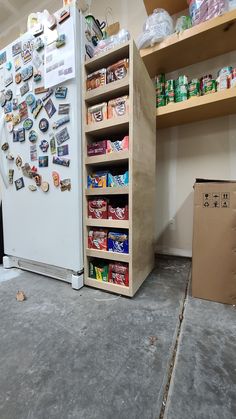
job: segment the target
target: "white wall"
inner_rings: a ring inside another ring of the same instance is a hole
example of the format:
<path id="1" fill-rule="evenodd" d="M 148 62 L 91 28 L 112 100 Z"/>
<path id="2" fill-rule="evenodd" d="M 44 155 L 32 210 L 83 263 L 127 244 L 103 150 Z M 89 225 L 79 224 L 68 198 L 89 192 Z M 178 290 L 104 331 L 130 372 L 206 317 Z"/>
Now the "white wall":
<path id="1" fill-rule="evenodd" d="M 158 131 L 157 136 L 157 176 L 156 199 L 156 235 L 157 249 L 162 252 L 183 255 L 191 255 L 192 243 L 193 197 L 193 185 L 196 177 L 224 179 L 236 179 L 236 116 L 230 116 L 191 124 Z M 132 36 L 136 39 L 141 30 L 146 17 L 146 12 L 142 0 L 93 0 L 91 11 L 100 19 L 104 20 L 107 6 L 112 8 L 114 20 L 119 20 L 122 26 L 130 30 Z M 236 66 L 236 52 L 203 62 L 168 75 L 168 77 L 176 77 L 180 73 L 185 74 L 192 78 L 211 73 L 215 75 L 218 69 L 229 64 Z"/>

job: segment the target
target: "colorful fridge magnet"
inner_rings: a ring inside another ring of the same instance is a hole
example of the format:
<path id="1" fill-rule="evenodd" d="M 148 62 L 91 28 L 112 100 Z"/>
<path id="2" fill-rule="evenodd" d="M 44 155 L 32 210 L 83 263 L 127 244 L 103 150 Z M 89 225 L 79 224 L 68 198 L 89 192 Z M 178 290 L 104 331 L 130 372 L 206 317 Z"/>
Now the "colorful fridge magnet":
<path id="1" fill-rule="evenodd" d="M 55 187 L 59 187 L 60 183 L 60 177 L 58 172 L 54 171 L 52 173 L 53 183 Z"/>
<path id="2" fill-rule="evenodd" d="M 5 87 L 7 87 L 11 84 L 13 83 L 13 76 L 11 73 L 5 80 Z"/>
<path id="3" fill-rule="evenodd" d="M 65 158 L 61 158 L 57 156 L 53 156 L 53 164 L 62 165 L 60 166 L 69 167 L 70 165 L 70 159 Z"/>
<path id="4" fill-rule="evenodd" d="M 55 136 L 56 136 L 57 144 L 59 146 L 70 138 L 67 128 L 65 126 L 65 128 L 58 132 Z"/>
<path id="5" fill-rule="evenodd" d="M 25 64 L 32 60 L 33 43 L 32 41 L 28 41 L 24 43 L 22 49 L 21 54 L 24 64 Z"/>
<path id="6" fill-rule="evenodd" d="M 39 156 L 38 161 L 40 169 L 41 168 L 49 167 L 48 166 L 48 156 Z"/>
<path id="7" fill-rule="evenodd" d="M 29 83 L 27 82 L 23 84 L 20 88 L 20 92 L 21 96 L 24 96 L 29 90 Z"/>
<path id="8" fill-rule="evenodd" d="M 68 9 L 63 9 L 60 14 L 58 22 L 60 23 L 58 24 L 61 24 L 67 19 L 70 17 L 70 10 Z"/>
<path id="9" fill-rule="evenodd" d="M 9 149 L 9 145 L 6 141 L 4 144 L 3 143 L 1 147 L 2 151 L 7 151 Z"/>
<path id="10" fill-rule="evenodd" d="M 25 129 L 23 128 L 19 128 L 18 131 L 18 136 L 19 140 L 18 141 L 20 142 L 24 142 L 25 140 Z"/>
<path id="11" fill-rule="evenodd" d="M 6 63 L 6 68 L 9 72 L 12 68 L 12 64 L 10 61 Z"/>
<path id="12" fill-rule="evenodd" d="M 16 98 L 14 98 L 12 103 L 12 107 L 13 111 L 19 110 L 18 109 L 18 99 Z"/>
<path id="13" fill-rule="evenodd" d="M 41 72 L 38 70 L 34 72 L 34 82 L 38 83 L 39 82 L 41 81 L 42 77 Z"/>
<path id="14" fill-rule="evenodd" d="M 39 127 L 40 131 L 44 133 L 48 130 L 49 126 L 49 123 L 47 119 L 46 118 L 42 118 L 39 123 Z"/>
<path id="15" fill-rule="evenodd" d="M 35 130 L 31 130 L 29 133 L 29 141 L 32 143 L 36 142 L 38 138 L 38 135 L 36 131 Z"/>
<path id="16" fill-rule="evenodd" d="M 17 191 L 25 187 L 24 182 L 24 181 L 23 177 L 20 178 L 15 181 L 15 186 Z"/>
<path id="17" fill-rule="evenodd" d="M 63 146 L 59 146 L 57 149 L 57 155 L 60 157 L 67 156 L 69 153 L 69 149 L 68 145 L 61 145 Z"/>
<path id="18" fill-rule="evenodd" d="M 21 73 L 19 72 L 15 74 L 15 82 L 16 84 L 20 84 L 22 80 Z"/>
<path id="19" fill-rule="evenodd" d="M 17 113 L 12 116 L 12 121 L 13 127 L 19 124 L 20 122 L 20 117 L 19 113 Z"/>
<path id="20" fill-rule="evenodd" d="M 66 191 L 66 190 L 70 191 L 71 189 L 71 179 L 63 179 L 65 180 L 61 180 L 60 183 L 60 188 L 62 192 Z"/>
<path id="21" fill-rule="evenodd" d="M 14 169 L 9 169 L 8 176 L 9 184 L 13 184 L 14 173 Z"/>
<path id="22" fill-rule="evenodd" d="M 34 143 L 34 145 L 31 145 L 30 148 L 30 160 L 32 161 L 36 161 L 38 160 L 37 151 L 37 147 Z"/>
<path id="23" fill-rule="evenodd" d="M 61 126 L 69 122 L 70 122 L 70 117 L 68 116 L 66 116 L 54 122 L 52 126 L 53 129 L 57 129 Z"/>
<path id="24" fill-rule="evenodd" d="M 6 157 L 7 160 L 10 161 L 14 161 L 14 157 L 12 153 L 8 153 Z"/>
<path id="25" fill-rule="evenodd" d="M 68 115 L 70 111 L 70 104 L 59 104 L 58 113 L 58 115 Z"/>
<path id="26" fill-rule="evenodd" d="M 0 103 L 1 107 L 4 107 L 6 103 L 6 99 L 5 94 L 4 92 L 0 92 Z"/>
<path id="27" fill-rule="evenodd" d="M 21 73 L 21 77 L 23 81 L 26 81 L 30 79 L 33 75 L 33 67 L 34 66 L 30 65 L 29 66 L 24 68 Z"/>
<path id="28" fill-rule="evenodd" d="M 19 56 L 15 58 L 14 61 L 14 65 L 15 71 L 18 71 L 21 67 L 21 60 L 20 56 Z"/>
<path id="29" fill-rule="evenodd" d="M 56 154 L 56 143 L 55 138 L 53 134 L 50 134 L 50 151 L 52 155 L 55 154 Z"/>
<path id="30" fill-rule="evenodd" d="M 54 15 L 49 13 L 48 11 L 44 11 L 44 15 L 45 19 L 44 21 L 47 27 L 51 30 L 55 29 L 57 25 L 57 21 Z"/>
<path id="31" fill-rule="evenodd" d="M 5 93 L 6 102 L 7 101 L 11 101 L 13 96 L 13 93 L 11 89 L 8 89 Z"/>
<path id="32" fill-rule="evenodd" d="M 21 53 L 22 45 L 21 41 L 18 42 L 13 45 L 12 46 L 12 55 L 13 57 Z"/>
<path id="33" fill-rule="evenodd" d="M 49 144 L 46 140 L 42 140 L 39 146 L 39 148 L 40 148 L 43 153 L 44 151 L 44 153 L 48 151 L 49 145 Z"/>
<path id="34" fill-rule="evenodd" d="M 42 180 L 42 176 L 36 173 L 33 177 L 34 177 L 35 182 L 38 187 L 42 186 L 41 185 Z"/>
<path id="35" fill-rule="evenodd" d="M 22 172 L 23 176 L 30 178 L 34 177 L 33 176 L 31 170 L 31 165 L 30 167 L 29 163 L 25 163 L 22 167 L 21 170 L 22 168 Z"/>
<path id="36" fill-rule="evenodd" d="M 49 88 L 44 96 L 43 95 L 42 101 L 44 102 L 52 95 L 54 90 L 51 88 Z"/>
<path id="37" fill-rule="evenodd" d="M 33 120 L 29 118 L 28 118 L 24 120 L 23 124 L 23 128 L 27 131 L 31 129 L 33 125 Z"/>
<path id="38" fill-rule="evenodd" d="M 35 119 L 36 119 L 43 107 L 43 103 L 42 103 L 41 99 L 40 99 L 36 100 L 36 101 L 32 108 L 32 112 Z"/>
<path id="39" fill-rule="evenodd" d="M 18 130 L 13 130 L 13 142 L 18 142 L 19 141 Z"/>
<path id="40" fill-rule="evenodd" d="M 49 89 L 44 87 L 45 86 L 40 86 L 42 87 L 35 88 L 34 92 L 35 94 L 36 95 L 37 95 L 48 92 Z"/>
<path id="41" fill-rule="evenodd" d="M 21 168 L 23 163 L 22 158 L 18 155 L 15 161 L 16 166 L 19 168 Z"/>
<path id="42" fill-rule="evenodd" d="M 37 187 L 34 185 L 29 185 L 28 188 L 31 192 L 37 191 Z"/>
<path id="43" fill-rule="evenodd" d="M 62 87 L 57 87 L 55 90 L 55 97 L 58 99 L 65 99 L 67 95 L 67 91 L 68 91 L 67 87 L 60 86 Z"/>
<path id="44" fill-rule="evenodd" d="M 0 54 L 0 66 L 2 66 L 7 60 L 7 58 L 6 51 L 5 51 L 1 53 Z"/>
<path id="45" fill-rule="evenodd" d="M 35 51 L 34 50 L 33 56 L 33 60 L 32 60 L 34 67 L 38 70 L 40 67 L 42 63 L 42 61 L 39 54 Z"/>
<path id="46" fill-rule="evenodd" d="M 12 104 L 13 103 L 9 102 L 5 104 L 4 109 L 4 113 L 7 114 L 11 113 L 12 111 Z M 7 119 L 6 122 L 8 122 Z"/>
<path id="47" fill-rule="evenodd" d="M 37 39 L 35 43 L 35 49 L 37 52 L 41 51 L 44 47 L 44 43 L 42 38 L 40 37 L 38 38 Z"/>
<path id="48" fill-rule="evenodd" d="M 26 99 L 25 99 L 28 106 L 33 106 L 36 100 L 35 97 L 32 93 L 29 93 L 26 97 Z"/>
<path id="49" fill-rule="evenodd" d="M 49 190 L 49 183 L 44 181 L 45 182 L 42 182 L 41 186 L 41 190 L 44 192 L 48 192 Z"/>
<path id="50" fill-rule="evenodd" d="M 57 39 L 56 42 L 56 48 L 59 48 L 65 45 L 66 42 L 66 38 L 65 34 L 60 34 Z"/>
<path id="51" fill-rule="evenodd" d="M 49 118 L 50 118 L 55 114 L 56 110 L 56 109 L 51 99 L 50 99 L 45 103 L 44 107 L 46 111 Z"/>
<path id="52" fill-rule="evenodd" d="M 18 107 L 19 111 L 19 116 L 20 114 L 21 121 L 27 119 L 28 117 L 28 110 L 26 101 L 24 101 L 20 103 Z"/>

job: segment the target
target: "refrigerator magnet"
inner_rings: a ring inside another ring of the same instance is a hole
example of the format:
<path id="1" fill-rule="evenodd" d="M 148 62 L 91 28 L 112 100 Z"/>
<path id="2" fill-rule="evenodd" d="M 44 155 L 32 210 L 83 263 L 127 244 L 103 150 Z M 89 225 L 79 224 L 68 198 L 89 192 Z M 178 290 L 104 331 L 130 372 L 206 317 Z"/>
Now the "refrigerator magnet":
<path id="1" fill-rule="evenodd" d="M 70 138 L 69 135 L 67 128 L 66 127 L 64 128 L 55 135 L 56 137 L 57 142 L 58 146 L 59 146 Z"/>
<path id="2" fill-rule="evenodd" d="M 20 103 L 18 107 L 19 111 L 19 113 L 21 121 L 27 119 L 28 117 L 28 110 L 26 101 L 24 101 Z"/>
<path id="3" fill-rule="evenodd" d="M 18 71 L 21 67 L 21 60 L 20 56 L 19 56 L 15 58 L 14 61 L 14 65 L 15 71 Z"/>
<path id="4" fill-rule="evenodd" d="M 12 107 L 15 112 L 18 108 L 18 99 L 16 98 L 14 98 L 12 103 Z"/>
<path id="5" fill-rule="evenodd" d="M 66 158 L 61 158 L 57 156 L 53 156 L 53 164 L 62 165 L 60 166 L 69 167 L 70 165 L 70 159 Z"/>
<path id="6" fill-rule="evenodd" d="M 49 88 L 44 96 L 43 95 L 42 101 L 44 102 L 52 95 L 54 90 L 51 88 Z"/>
<path id="7" fill-rule="evenodd" d="M 32 161 L 36 161 L 38 160 L 37 151 L 37 147 L 34 143 L 34 145 L 31 145 L 30 148 L 30 160 Z"/>
<path id="8" fill-rule="evenodd" d="M 53 183 L 55 187 L 59 187 L 60 183 L 60 177 L 58 172 L 54 171 L 52 173 Z"/>
<path id="9" fill-rule="evenodd" d="M 66 156 L 69 154 L 69 149 L 68 145 L 61 145 L 63 146 L 59 146 L 57 149 L 57 154 L 59 157 Z"/>
<path id="10" fill-rule="evenodd" d="M 7 151 L 9 149 L 9 145 L 6 141 L 4 144 L 3 143 L 1 147 L 2 151 Z"/>
<path id="11" fill-rule="evenodd" d="M 6 157 L 7 160 L 10 161 L 14 161 L 14 157 L 12 153 L 8 153 Z"/>
<path id="12" fill-rule="evenodd" d="M 5 87 L 7 87 L 11 84 L 13 83 L 13 76 L 11 73 L 10 76 L 5 79 Z"/>
<path id="13" fill-rule="evenodd" d="M 70 191 L 71 189 L 71 179 L 63 179 L 65 180 L 61 180 L 60 183 L 60 188 L 62 192 L 66 191 L 66 190 Z"/>
<path id="14" fill-rule="evenodd" d="M 30 65 L 29 66 L 23 69 L 21 73 L 21 77 L 23 81 L 26 81 L 30 79 L 33 75 L 33 67 L 34 66 Z"/>
<path id="15" fill-rule="evenodd" d="M 70 122 L 70 117 L 68 116 L 66 116 L 54 122 L 54 124 L 52 126 L 53 129 L 56 129 L 65 124 L 69 122 Z"/>
<path id="16" fill-rule="evenodd" d="M 7 60 L 7 58 L 6 51 L 5 51 L 1 53 L 0 54 L 0 66 L 2 66 Z"/>
<path id="17" fill-rule="evenodd" d="M 47 92 L 48 92 L 49 89 L 44 87 L 45 86 L 40 86 L 42 87 L 35 88 L 34 92 L 36 96 L 37 95 L 41 94 Z"/>
<path id="18" fill-rule="evenodd" d="M 9 102 L 5 104 L 4 109 L 4 113 L 7 114 L 11 113 L 12 111 L 12 104 L 13 103 Z"/>
<path id="19" fill-rule="evenodd" d="M 36 100 L 35 97 L 32 93 L 29 93 L 26 97 L 26 99 L 25 99 L 28 106 L 33 106 Z"/>
<path id="20" fill-rule="evenodd" d="M 15 74 L 15 82 L 16 84 L 20 84 L 22 80 L 21 73 L 19 72 Z"/>
<path id="21" fill-rule="evenodd" d="M 58 115 L 68 115 L 70 111 L 70 104 L 59 104 Z"/>
<path id="22" fill-rule="evenodd" d="M 36 131 L 35 130 L 31 130 L 29 133 L 29 141 L 32 143 L 36 142 L 38 138 L 38 135 Z"/>
<path id="23" fill-rule="evenodd" d="M 42 178 L 42 176 L 36 173 L 33 175 L 36 185 L 37 186 L 41 186 Z"/>
<path id="24" fill-rule="evenodd" d="M 48 192 L 49 190 L 49 183 L 44 181 L 43 183 L 42 181 L 41 188 L 43 192 Z"/>
<path id="25" fill-rule="evenodd" d="M 31 111 L 32 111 L 34 118 L 36 119 L 43 107 L 43 103 L 42 103 L 41 99 L 40 99 L 36 100 L 36 101 L 32 107 Z"/>
<path id="26" fill-rule="evenodd" d="M 8 178 L 9 184 L 13 184 L 14 173 L 14 169 L 9 169 L 8 176 Z"/>
<path id="27" fill-rule="evenodd" d="M 21 170 L 22 168 L 22 172 L 23 176 L 30 178 L 32 178 L 31 168 L 29 163 L 25 163 L 22 167 Z"/>
<path id="28" fill-rule="evenodd" d="M 4 107 L 6 103 L 6 99 L 5 94 L 6 93 L 2 92 L 0 94 L 0 103 L 1 107 Z"/>
<path id="29" fill-rule="evenodd" d="M 32 60 L 32 56 L 33 48 L 34 47 L 33 42 L 29 40 L 29 41 L 24 42 L 22 49 L 21 54 L 24 64 L 25 64 Z"/>
<path id="30" fill-rule="evenodd" d="M 10 61 L 6 63 L 6 68 L 9 72 L 12 68 L 12 64 Z"/>
<path id="31" fill-rule="evenodd" d="M 39 146 L 39 147 L 41 150 L 41 151 L 45 153 L 45 151 L 46 153 L 49 147 L 49 143 L 45 140 L 42 140 Z"/>
<path id="32" fill-rule="evenodd" d="M 19 140 L 18 141 L 20 142 L 24 142 L 25 140 L 25 129 L 23 128 L 19 128 L 18 131 L 18 136 Z"/>
<path id="33" fill-rule="evenodd" d="M 67 95 L 67 91 L 68 91 L 67 87 L 60 86 L 62 87 L 57 87 L 55 91 L 55 97 L 58 99 L 65 99 Z"/>
<path id="34" fill-rule="evenodd" d="M 50 151 L 52 155 L 55 154 L 56 154 L 56 143 L 55 138 L 53 134 L 51 134 L 49 135 L 50 139 Z"/>
<path id="35" fill-rule="evenodd" d="M 33 120 L 29 118 L 28 118 L 24 120 L 23 124 L 23 128 L 27 131 L 31 129 L 33 125 Z"/>
<path id="36" fill-rule="evenodd" d="M 7 129 L 10 134 L 13 130 L 13 125 L 12 121 L 7 124 Z"/>
<path id="37" fill-rule="evenodd" d="M 29 185 L 28 188 L 31 192 L 37 191 L 37 187 L 34 185 Z"/>
<path id="38" fill-rule="evenodd" d="M 44 43 L 42 38 L 40 37 L 38 38 L 37 39 L 35 43 L 35 49 L 37 52 L 41 51 L 44 47 Z"/>
<path id="39" fill-rule="evenodd" d="M 40 169 L 41 168 L 49 167 L 48 166 L 48 156 L 39 156 L 38 161 Z"/>
<path id="40" fill-rule="evenodd" d="M 41 132 L 45 132 L 47 131 L 49 127 L 49 123 L 47 119 L 46 118 L 42 118 L 39 123 L 39 128 Z"/>
<path id="41" fill-rule="evenodd" d="M 21 96 L 24 96 L 29 90 L 29 83 L 27 82 L 23 84 L 20 88 L 20 92 Z"/>
<path id="42" fill-rule="evenodd" d="M 23 177 L 20 178 L 15 181 L 15 186 L 17 191 L 25 187 L 24 182 L 24 181 Z"/>
<path id="43" fill-rule="evenodd" d="M 13 45 L 12 46 L 12 55 L 13 57 L 21 53 L 22 45 L 21 41 L 18 42 Z"/>
<path id="44" fill-rule="evenodd" d="M 13 93 L 11 89 L 8 89 L 5 93 L 6 102 L 7 101 L 11 101 L 13 96 Z"/>
<path id="45" fill-rule="evenodd" d="M 13 127 L 19 124 L 20 122 L 20 115 L 19 113 L 15 113 L 14 115 L 13 113 L 12 120 Z"/>
<path id="46" fill-rule="evenodd" d="M 56 42 L 56 48 L 60 48 L 66 44 L 66 38 L 65 34 L 60 34 L 57 39 Z"/>
<path id="47" fill-rule="evenodd" d="M 38 71 L 34 72 L 34 82 L 39 83 L 37 82 L 41 81 L 42 77 L 41 72 L 37 70 Z"/>
<path id="48" fill-rule="evenodd" d="M 55 114 L 56 110 L 56 109 L 51 99 L 50 99 L 45 103 L 44 107 L 46 111 L 49 118 L 50 118 Z"/>
<path id="49" fill-rule="evenodd" d="M 61 24 L 67 19 L 70 17 L 70 10 L 68 9 L 63 9 L 60 14 L 58 22 L 60 23 L 58 24 Z"/>
<path id="50" fill-rule="evenodd" d="M 21 157 L 18 155 L 15 161 L 15 163 L 18 168 L 22 167 L 23 162 Z"/>

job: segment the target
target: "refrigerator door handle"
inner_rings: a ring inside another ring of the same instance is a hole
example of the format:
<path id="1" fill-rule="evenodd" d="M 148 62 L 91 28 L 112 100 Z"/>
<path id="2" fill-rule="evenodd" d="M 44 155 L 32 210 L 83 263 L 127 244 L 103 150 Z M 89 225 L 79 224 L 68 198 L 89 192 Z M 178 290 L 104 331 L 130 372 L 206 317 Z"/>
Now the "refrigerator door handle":
<path id="1" fill-rule="evenodd" d="M 8 183 L 8 179 L 6 174 L 4 170 L 3 152 L 0 152 L 0 174 L 4 183 L 4 184 L 7 189 L 9 185 Z M 4 115 L 3 114 L 0 120 L 0 147 L 2 146 L 3 142 L 4 141 L 6 140 L 5 123 Z"/>

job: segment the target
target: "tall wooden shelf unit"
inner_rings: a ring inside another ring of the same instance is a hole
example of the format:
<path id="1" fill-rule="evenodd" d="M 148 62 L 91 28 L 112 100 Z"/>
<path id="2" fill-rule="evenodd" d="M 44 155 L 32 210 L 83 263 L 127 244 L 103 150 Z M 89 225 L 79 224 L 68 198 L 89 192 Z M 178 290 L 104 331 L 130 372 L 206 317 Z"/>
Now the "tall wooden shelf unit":
<path id="1" fill-rule="evenodd" d="M 125 95 L 129 95 L 129 115 L 125 117 L 120 117 L 88 125 L 84 123 L 83 135 L 84 147 L 84 251 L 85 285 L 131 297 L 134 295 L 153 268 L 154 264 L 154 225 L 156 146 L 156 121 L 155 92 L 154 87 L 134 42 L 129 42 L 86 62 L 84 67 L 85 78 L 92 72 L 111 65 L 124 58 L 129 58 L 129 73 L 125 79 L 111 83 L 88 92 L 84 86 L 84 121 L 87 120 L 87 107 Z M 88 198 L 95 196 L 110 197 L 116 195 L 128 197 L 129 217 L 128 221 L 88 219 Z M 129 242 L 129 254 L 122 254 L 98 250 L 88 249 L 88 232 L 91 227 L 104 227 L 110 229 L 128 230 Z M 128 262 L 129 266 L 129 287 L 117 285 L 112 283 L 99 281 L 89 277 L 89 262 L 92 257 L 112 261 Z M 95 170 L 108 170 L 114 168 L 114 166 L 129 169 L 129 187 L 87 189 L 87 175 Z M 95 141 L 107 139 L 114 140 L 129 134 L 129 151 L 124 151 L 93 157 L 87 157 L 87 144 Z"/>

